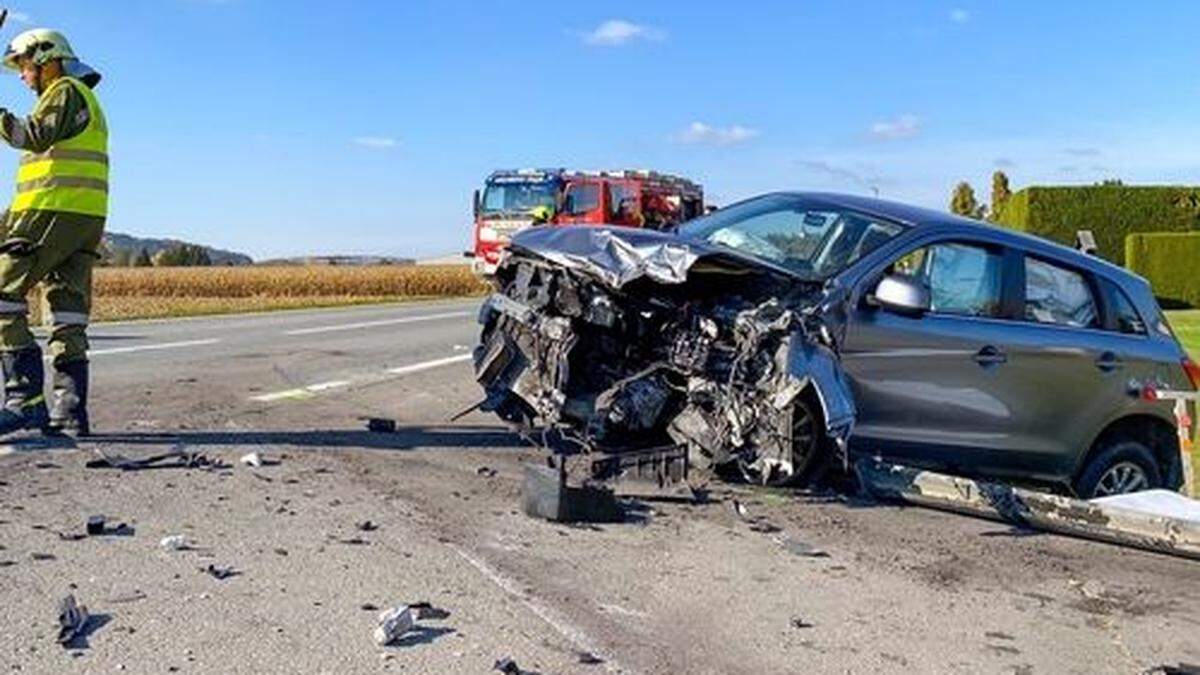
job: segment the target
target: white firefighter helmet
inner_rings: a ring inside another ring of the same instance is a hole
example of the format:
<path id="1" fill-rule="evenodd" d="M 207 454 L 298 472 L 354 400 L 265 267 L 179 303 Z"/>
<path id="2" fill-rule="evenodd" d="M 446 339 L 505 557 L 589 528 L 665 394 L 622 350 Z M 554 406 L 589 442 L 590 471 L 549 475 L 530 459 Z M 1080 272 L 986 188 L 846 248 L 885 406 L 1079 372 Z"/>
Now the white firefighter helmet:
<path id="1" fill-rule="evenodd" d="M 66 37 L 55 29 L 37 28 L 19 33 L 9 44 L 3 56 L 3 66 L 13 70 L 20 70 L 19 59 L 26 56 L 32 59 L 34 64 L 40 66 L 54 59 L 61 59 L 65 74 L 83 81 L 92 88 L 100 81 L 100 74 L 79 60 Z"/>

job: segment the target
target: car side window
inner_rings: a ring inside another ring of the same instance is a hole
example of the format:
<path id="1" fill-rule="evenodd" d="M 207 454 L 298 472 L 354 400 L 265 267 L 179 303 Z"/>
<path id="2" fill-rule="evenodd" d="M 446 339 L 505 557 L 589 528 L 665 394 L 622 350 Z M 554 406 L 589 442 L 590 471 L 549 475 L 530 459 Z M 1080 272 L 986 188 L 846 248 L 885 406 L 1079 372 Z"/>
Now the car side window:
<path id="1" fill-rule="evenodd" d="M 1124 334 L 1143 335 L 1147 333 L 1146 323 L 1142 319 L 1127 294 L 1112 282 L 1106 279 L 1102 281 L 1107 297 L 1111 299 L 1111 309 L 1116 330 Z"/>
<path id="2" fill-rule="evenodd" d="M 955 242 L 934 244 L 908 253 L 892 264 L 892 271 L 909 275 L 923 281 L 930 291 L 931 309 L 933 313 L 985 317 L 996 317 L 1000 315 L 1001 306 L 1003 259 L 1001 253 L 979 246 Z"/>
<path id="3" fill-rule="evenodd" d="M 1028 256 L 1025 259 L 1025 319 L 1035 322 L 1081 328 L 1099 327 L 1099 316 L 1091 288 L 1081 273 Z"/>

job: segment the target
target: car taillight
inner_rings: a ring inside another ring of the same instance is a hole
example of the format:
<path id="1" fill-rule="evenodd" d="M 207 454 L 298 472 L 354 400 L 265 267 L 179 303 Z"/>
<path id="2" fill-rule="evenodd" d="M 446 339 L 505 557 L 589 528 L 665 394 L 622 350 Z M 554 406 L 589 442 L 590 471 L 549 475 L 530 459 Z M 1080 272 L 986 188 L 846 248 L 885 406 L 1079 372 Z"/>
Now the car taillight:
<path id="1" fill-rule="evenodd" d="M 1182 365 L 1189 378 L 1193 390 L 1200 391 L 1200 366 L 1189 358 L 1186 357 L 1182 359 Z"/>

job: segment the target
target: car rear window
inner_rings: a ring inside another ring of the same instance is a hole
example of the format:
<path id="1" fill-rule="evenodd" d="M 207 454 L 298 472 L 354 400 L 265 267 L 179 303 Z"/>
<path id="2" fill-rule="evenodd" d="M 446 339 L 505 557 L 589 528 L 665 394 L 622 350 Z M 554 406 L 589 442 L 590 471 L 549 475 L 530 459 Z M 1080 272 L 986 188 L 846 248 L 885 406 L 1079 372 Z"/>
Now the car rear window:
<path id="1" fill-rule="evenodd" d="M 1111 299 L 1111 310 L 1113 314 L 1114 328 L 1117 332 L 1136 335 L 1145 335 L 1147 331 L 1146 323 L 1142 319 L 1132 302 L 1124 291 L 1114 283 L 1106 279 L 1102 282 L 1108 297 Z"/>
<path id="2" fill-rule="evenodd" d="M 1025 257 L 1026 286 L 1025 291 L 1025 318 L 1030 321 L 1079 328 L 1099 327 L 1099 315 L 1092 291 L 1084 276 L 1080 273 L 1036 258 Z"/>

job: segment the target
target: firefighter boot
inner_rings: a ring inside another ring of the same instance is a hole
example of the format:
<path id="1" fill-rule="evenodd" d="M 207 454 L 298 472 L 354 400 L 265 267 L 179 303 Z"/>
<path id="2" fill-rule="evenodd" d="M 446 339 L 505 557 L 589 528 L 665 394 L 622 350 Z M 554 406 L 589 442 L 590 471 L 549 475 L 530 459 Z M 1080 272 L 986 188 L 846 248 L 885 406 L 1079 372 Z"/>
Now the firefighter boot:
<path id="1" fill-rule="evenodd" d="M 64 434 L 78 437 L 90 435 L 90 427 L 87 409 L 87 401 L 89 368 L 87 360 L 77 360 L 61 364 L 56 364 L 52 382 L 52 400 L 49 415 L 49 432 L 55 434 Z"/>
<path id="2" fill-rule="evenodd" d="M 42 354 L 40 348 L 33 346 L 14 351 L 0 352 L 0 359 L 5 377 L 5 397 L 3 406 L 0 410 L 0 435 L 8 434 L 22 429 L 45 428 L 48 423 L 48 414 L 45 402 Z"/>

